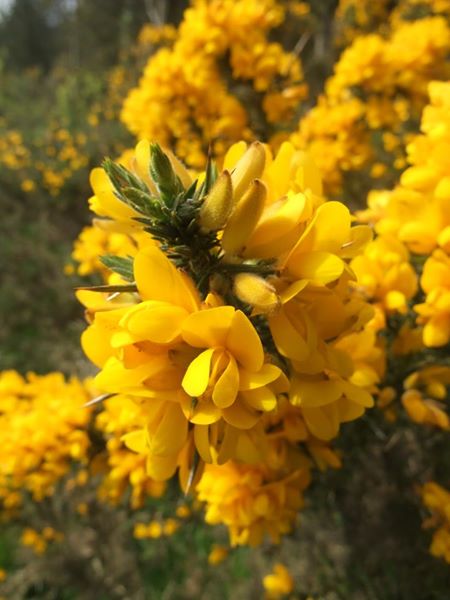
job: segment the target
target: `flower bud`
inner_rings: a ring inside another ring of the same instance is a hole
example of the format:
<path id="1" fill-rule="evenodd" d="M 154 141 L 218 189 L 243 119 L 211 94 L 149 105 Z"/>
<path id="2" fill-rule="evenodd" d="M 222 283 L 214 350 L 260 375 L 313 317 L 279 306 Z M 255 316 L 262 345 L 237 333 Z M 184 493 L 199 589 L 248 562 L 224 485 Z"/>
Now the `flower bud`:
<path id="1" fill-rule="evenodd" d="M 238 202 L 245 192 L 253 180 L 261 177 L 263 173 L 265 164 L 265 152 L 263 144 L 259 142 L 252 143 L 244 154 L 236 164 L 231 175 L 234 194 L 234 201 Z"/>
<path id="2" fill-rule="evenodd" d="M 222 239 L 222 246 L 225 251 L 230 254 L 238 254 L 245 248 L 245 244 L 260 218 L 264 208 L 267 194 L 267 190 L 265 184 L 256 178 L 232 212 L 224 229 Z"/>
<path id="3" fill-rule="evenodd" d="M 240 300 L 254 307 L 256 313 L 271 313 L 280 305 L 280 300 L 274 288 L 269 282 L 258 275 L 251 273 L 239 273 L 234 279 L 234 293 Z"/>
<path id="4" fill-rule="evenodd" d="M 233 206 L 232 182 L 230 172 L 224 171 L 218 178 L 210 192 L 205 199 L 200 211 L 200 226 L 206 231 L 216 231 L 224 227 L 227 221 Z"/>

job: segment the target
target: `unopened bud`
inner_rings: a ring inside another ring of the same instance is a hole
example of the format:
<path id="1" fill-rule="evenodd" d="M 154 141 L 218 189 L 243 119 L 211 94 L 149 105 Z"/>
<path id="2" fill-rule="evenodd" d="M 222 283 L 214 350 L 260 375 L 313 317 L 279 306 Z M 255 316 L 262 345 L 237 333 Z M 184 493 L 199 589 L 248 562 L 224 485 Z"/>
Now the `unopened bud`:
<path id="1" fill-rule="evenodd" d="M 256 313 L 260 313 L 269 314 L 274 312 L 280 304 L 280 300 L 274 287 L 266 280 L 257 274 L 249 273 L 239 273 L 234 279 L 234 293 L 241 301 L 254 307 Z"/>
<path id="2" fill-rule="evenodd" d="M 174 170 L 171 161 L 158 144 L 152 143 L 150 146 L 150 174 L 164 202 L 168 206 L 172 206 L 176 198 L 184 189 L 179 177 Z"/>
<path id="3" fill-rule="evenodd" d="M 259 142 L 253 142 L 237 163 L 231 175 L 234 195 L 234 201 L 238 202 L 245 192 L 253 180 L 261 177 L 263 173 L 265 164 L 265 152 L 263 144 Z"/>
<path id="4" fill-rule="evenodd" d="M 259 220 L 263 211 L 267 194 L 267 190 L 265 184 L 256 178 L 232 212 L 224 229 L 221 242 L 224 250 L 230 254 L 238 254 L 245 248 L 245 244 Z"/>
<path id="5" fill-rule="evenodd" d="M 231 175 L 228 171 L 224 171 L 218 178 L 207 197 L 204 201 L 200 211 L 200 224 L 203 229 L 207 231 L 216 231 L 224 227 L 232 210 L 233 204 L 233 199 Z"/>

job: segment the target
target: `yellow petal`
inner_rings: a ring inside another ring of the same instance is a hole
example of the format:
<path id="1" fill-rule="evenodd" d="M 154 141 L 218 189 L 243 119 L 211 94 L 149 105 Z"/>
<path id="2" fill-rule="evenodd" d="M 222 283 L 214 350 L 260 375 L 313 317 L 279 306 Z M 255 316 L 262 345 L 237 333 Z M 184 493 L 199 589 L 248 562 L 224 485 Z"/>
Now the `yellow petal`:
<path id="1" fill-rule="evenodd" d="M 212 459 L 209 436 L 209 426 L 203 425 L 196 425 L 194 428 L 194 437 L 195 445 L 200 456 L 206 463 L 211 463 Z"/>
<path id="2" fill-rule="evenodd" d="M 223 167 L 224 170 L 232 170 L 247 150 L 247 145 L 244 141 L 240 141 L 230 146 L 228 150 L 225 155 Z"/>
<path id="3" fill-rule="evenodd" d="M 89 200 L 92 208 L 99 216 L 104 216 L 111 217 L 120 221 L 131 219 L 139 214 L 115 196 L 113 187 L 105 171 L 101 168 L 96 168 L 91 171 L 90 178 L 90 183 L 94 191 L 95 196 Z"/>
<path id="4" fill-rule="evenodd" d="M 346 398 L 341 398 L 337 403 L 338 413 L 340 422 L 349 422 L 361 417 L 365 413 L 364 408 L 362 405 L 352 402 Z"/>
<path id="5" fill-rule="evenodd" d="M 164 153 L 168 156 L 171 163 L 172 167 L 176 174 L 179 178 L 183 186 L 187 190 L 192 185 L 193 181 L 191 176 L 189 172 L 184 165 L 172 151 L 168 148 L 164 148 Z"/>
<path id="6" fill-rule="evenodd" d="M 171 455 L 165 456 L 149 455 L 146 462 L 146 472 L 150 478 L 156 481 L 165 481 L 171 478 L 174 474 L 177 468 L 177 462 L 178 456 L 176 453 Z"/>
<path id="7" fill-rule="evenodd" d="M 134 161 L 132 161 L 134 169 L 138 176 L 145 182 L 152 194 L 156 195 L 157 191 L 156 187 L 150 176 L 149 165 L 150 167 L 150 144 L 148 140 L 141 140 L 137 145 L 135 149 L 135 156 Z"/>
<path id="8" fill-rule="evenodd" d="M 373 232 L 370 227 L 363 225 L 358 225 L 350 229 L 350 237 L 348 241 L 344 243 L 340 256 L 343 258 L 353 258 L 362 252 L 367 244 L 373 240 Z"/>
<path id="9" fill-rule="evenodd" d="M 188 429 L 188 423 L 186 418 L 178 403 L 174 402 L 167 402 L 165 404 L 161 419 L 157 426 L 156 430 L 151 427 L 148 428 L 149 446 L 149 452 L 154 455 L 167 456 L 179 452 L 186 441 Z"/>
<path id="10" fill-rule="evenodd" d="M 374 404 L 373 399 L 371 394 L 366 390 L 344 380 L 341 384 L 342 390 L 348 399 L 355 403 L 365 407 L 366 408 L 371 408 Z"/>
<path id="11" fill-rule="evenodd" d="M 307 152 L 303 152 L 300 157 L 298 171 L 297 169 L 296 179 L 302 190 L 303 191 L 309 190 L 314 194 L 318 196 L 322 196 L 322 182 L 320 172 L 312 157 Z"/>
<path id="12" fill-rule="evenodd" d="M 225 463 L 233 458 L 234 456 L 239 433 L 237 429 L 229 425 L 224 425 L 225 430 L 216 458 L 216 462 L 220 465 Z"/>
<path id="13" fill-rule="evenodd" d="M 91 361 L 97 366 L 101 368 L 111 355 L 113 351 L 111 347 L 111 333 L 94 323 L 83 332 L 81 338 L 81 344 L 84 352 L 89 359 Z"/>
<path id="14" fill-rule="evenodd" d="M 340 424 L 339 419 L 337 406 L 335 403 L 330 405 L 316 408 L 308 407 L 303 409 L 303 415 L 307 426 L 313 435 L 322 440 L 329 440 L 335 437 L 338 433 Z"/>
<path id="15" fill-rule="evenodd" d="M 341 385 L 339 381 L 325 380 L 314 380 L 304 379 L 300 377 L 295 377 L 291 383 L 291 388 L 289 394 L 291 403 L 296 406 L 307 407 L 320 407 L 337 401 L 342 395 Z"/>
<path id="16" fill-rule="evenodd" d="M 148 340 L 154 343 L 161 344 L 169 344 L 179 340 L 181 336 L 181 326 L 188 313 L 184 308 L 163 302 L 151 301 L 144 301 L 129 310 L 125 316 L 121 320 L 120 325 L 126 329 L 135 337 L 135 341 Z"/>
<path id="17" fill-rule="evenodd" d="M 274 315 L 269 318 L 269 324 L 272 336 L 279 352 L 284 356 L 301 361 L 306 359 L 311 351 L 305 338 L 301 336 L 291 323 L 287 317 L 283 309 L 278 314 Z"/>
<path id="18" fill-rule="evenodd" d="M 208 386 L 210 374 L 212 357 L 214 353 L 214 348 L 210 348 L 198 355 L 189 365 L 184 376 L 182 383 L 183 390 L 192 397 L 196 398 L 202 395 L 206 390 Z"/>
<path id="19" fill-rule="evenodd" d="M 303 194 L 291 194 L 291 195 L 275 202 L 266 207 L 248 242 L 246 253 L 261 256 L 261 252 L 267 255 L 273 243 L 280 240 L 282 245 L 276 245 L 277 252 L 271 256 L 277 256 L 289 248 L 293 245 L 289 234 L 293 232 L 298 235 L 299 231 L 297 227 L 301 221 L 304 212 L 306 200 Z"/>
<path id="20" fill-rule="evenodd" d="M 134 260 L 134 274 L 139 292 L 143 300 L 154 300 L 168 303 L 183 307 L 189 312 L 196 310 L 200 302 L 195 290 L 194 286 L 189 284 L 185 276 L 175 268 L 175 267 L 159 248 L 155 246 L 147 246 L 138 253 Z"/>
<path id="21" fill-rule="evenodd" d="M 280 299 L 283 304 L 287 303 L 290 300 L 296 296 L 308 285 L 309 281 L 307 280 L 298 280 L 290 285 L 280 293 Z"/>
<path id="22" fill-rule="evenodd" d="M 250 321 L 241 310 L 236 310 L 233 316 L 231 324 L 226 341 L 226 347 L 242 367 L 250 371 L 257 371 L 262 368 L 264 361 L 264 353 L 262 344 L 258 334 Z"/>
<path id="23" fill-rule="evenodd" d="M 267 362 L 258 372 L 251 372 L 244 370 L 240 370 L 239 391 L 253 390 L 266 385 L 274 381 L 279 378 L 282 372 L 278 367 Z"/>
<path id="24" fill-rule="evenodd" d="M 277 400 L 275 394 L 266 386 L 253 390 L 240 392 L 240 398 L 249 406 L 257 410 L 267 412 L 275 409 L 277 405 Z"/>
<path id="25" fill-rule="evenodd" d="M 249 408 L 247 408 L 243 402 L 236 402 L 228 408 L 222 410 L 223 417 L 227 423 L 239 429 L 250 429 L 257 423 L 260 417 L 259 413 Z"/>
<path id="26" fill-rule="evenodd" d="M 289 272 L 300 279 L 306 279 L 316 283 L 326 284 L 336 280 L 342 275 L 344 268 L 344 262 L 337 256 L 330 252 L 310 252 L 300 255 L 297 261 L 290 261 L 289 266 Z"/>
<path id="27" fill-rule="evenodd" d="M 183 323 L 182 328 L 182 336 L 185 341 L 192 346 L 199 348 L 211 347 L 225 347 L 230 328 L 235 314 L 235 309 L 230 306 L 221 306 L 196 312 L 187 317 Z"/>
<path id="28" fill-rule="evenodd" d="M 148 453 L 148 444 L 146 432 L 143 428 L 142 430 L 130 432 L 122 436 L 121 439 L 127 447 L 131 450 L 140 454 Z"/>
<path id="29" fill-rule="evenodd" d="M 267 173 L 267 178 L 270 189 L 275 188 L 274 192 L 277 199 L 284 195 L 287 191 L 289 180 L 289 175 L 291 172 L 291 168 L 296 151 L 293 145 L 288 142 L 283 142 L 280 147 L 274 159 L 266 169 L 264 176 L 265 180 Z"/>
<path id="30" fill-rule="evenodd" d="M 234 358 L 230 355 L 228 364 L 216 383 L 213 390 L 212 397 L 214 404 L 220 408 L 226 408 L 232 404 L 236 400 L 239 384 L 239 371 Z"/>
<path id="31" fill-rule="evenodd" d="M 349 209 L 342 203 L 335 201 L 331 201 L 323 204 L 318 208 L 311 222 L 288 258 L 288 262 L 295 259 L 299 254 L 309 251 L 323 251 L 338 254 L 345 243 L 349 240 L 351 219 Z"/>

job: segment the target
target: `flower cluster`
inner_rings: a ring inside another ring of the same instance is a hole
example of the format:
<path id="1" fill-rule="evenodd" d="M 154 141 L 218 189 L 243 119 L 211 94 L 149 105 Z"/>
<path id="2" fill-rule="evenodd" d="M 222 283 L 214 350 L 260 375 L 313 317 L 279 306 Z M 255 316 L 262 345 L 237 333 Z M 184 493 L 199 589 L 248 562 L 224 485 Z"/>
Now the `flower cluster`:
<path id="1" fill-rule="evenodd" d="M 356 37 L 352 44 L 345 49 L 334 68 L 334 73 L 325 85 L 325 91 L 319 98 L 317 104 L 299 123 L 299 130 L 290 138 L 297 147 L 307 147 L 322 171 L 327 188 L 334 193 L 338 193 L 351 174 L 359 171 L 367 180 L 380 178 L 389 183 L 405 165 L 405 147 L 410 140 L 411 132 L 416 128 L 420 113 L 427 101 L 427 84 L 433 80 L 446 80 L 450 74 L 447 57 L 450 47 L 450 30 L 448 18 L 439 13 L 416 20 L 395 20 L 385 34 L 373 33 Z"/>
<path id="2" fill-rule="evenodd" d="M 138 86 L 130 91 L 124 103 L 121 118 L 130 131 L 139 137 L 153 139 L 166 146 L 173 146 L 178 156 L 190 165 L 199 168 L 203 166 L 208 148 L 216 156 L 222 156 L 230 144 L 242 138 L 251 139 L 255 132 L 268 129 L 270 123 L 279 123 L 289 118 L 293 110 L 306 93 L 300 62 L 294 54 L 286 52 L 279 43 L 269 41 L 268 34 L 283 21 L 285 12 L 281 3 L 274 0 L 215 0 L 211 2 L 196 0 L 185 13 L 172 48 L 160 49 L 147 63 Z M 250 103 L 255 105 L 251 112 L 245 109 Z"/>
<path id="3" fill-rule="evenodd" d="M 266 592 L 265 600 L 279 600 L 292 592 L 294 588 L 294 580 L 288 569 L 282 563 L 276 563 L 273 568 L 273 572 L 263 577 L 263 585 Z"/>
<path id="4" fill-rule="evenodd" d="M 342 204 L 323 199 L 319 174 L 310 160 L 285 142 L 275 157 L 258 141 L 248 147 L 242 142 L 230 147 L 219 175 L 211 163 L 197 182 L 172 155 L 164 154 L 158 145 L 139 142 L 129 169 L 110 161 L 92 174 L 94 190 L 91 206 L 102 218 L 102 227 L 115 228 L 140 236 L 141 243 L 131 257 L 104 257 L 102 262 L 116 273 L 114 283 L 78 293 L 85 304 L 90 325 L 81 338 L 86 355 L 101 369 L 94 381 L 99 392 L 133 398 L 137 406 L 128 408 L 128 401 L 111 399 L 109 410 L 131 411 L 137 427 L 121 436 L 127 446 L 145 458 L 148 476 L 158 481 L 168 480 L 178 469 L 182 487 L 191 488 L 197 480 L 199 498 L 208 505 L 207 518 L 227 521 L 233 543 L 259 543 L 266 531 L 275 539 L 291 528 L 313 465 L 339 467 L 339 460 L 326 443 L 337 435 L 341 423 L 359 418 L 373 402 L 369 391 L 352 380 L 355 370 L 347 335 L 358 334 L 373 313 L 354 291 L 350 261 L 360 254 L 372 235 L 366 225 L 351 226 L 350 211 Z M 237 493 L 233 475 L 249 474 Z M 248 502 L 248 516 L 241 515 L 241 502 Z"/>
<path id="5" fill-rule="evenodd" d="M 23 546 L 30 547 L 34 553 L 40 555 L 45 553 L 50 542 L 61 542 L 64 537 L 63 533 L 55 531 L 52 527 L 47 526 L 43 528 L 41 532 L 29 527 L 25 528 L 21 536 L 21 542 Z"/>
<path id="6" fill-rule="evenodd" d="M 446 430 L 450 426 L 445 402 L 450 382 L 450 366 L 448 362 L 448 346 L 450 338 L 450 186 L 448 153 L 450 149 L 450 83 L 431 82 L 429 86 L 430 103 L 423 111 L 421 133 L 413 137 L 407 147 L 408 166 L 401 176 L 399 184 L 393 190 L 373 191 L 369 196 L 368 209 L 359 213 L 360 220 L 372 223 L 378 236 L 375 240 L 368 244 L 363 254 L 352 261 L 351 266 L 358 277 L 357 291 L 374 304 L 376 316 L 368 326 L 380 335 L 378 344 L 388 360 L 387 383 L 398 389 L 382 394 L 381 405 L 387 407 L 397 394 L 408 415 L 413 421 Z"/>
<path id="7" fill-rule="evenodd" d="M 144 408 L 126 396 L 115 396 L 105 401 L 100 412 L 96 418 L 96 427 L 103 435 L 106 442 L 105 473 L 98 491 L 100 498 L 115 504 L 122 500 L 127 490 L 131 488 L 130 505 L 133 509 L 140 508 L 148 497 L 158 498 L 164 494 L 166 487 L 165 483 L 152 480 L 147 474 L 145 456 L 134 453 L 125 446 L 122 440 L 123 436 L 140 428 L 145 416 Z"/>
<path id="8" fill-rule="evenodd" d="M 88 456 L 89 439 L 86 429 L 91 410 L 82 407 L 90 398 L 86 385 L 73 378 L 66 382 L 61 373 L 53 373 L 43 376 L 29 374 L 26 379 L 19 375 L 14 371 L 7 371 L 0 374 L 0 426 L 3 456 L 0 467 L 0 500 L 4 510 L 9 510 L 21 505 L 24 497 L 29 494 L 35 501 L 40 501 L 54 492 L 56 483 L 70 471 L 72 463 L 86 463 Z"/>

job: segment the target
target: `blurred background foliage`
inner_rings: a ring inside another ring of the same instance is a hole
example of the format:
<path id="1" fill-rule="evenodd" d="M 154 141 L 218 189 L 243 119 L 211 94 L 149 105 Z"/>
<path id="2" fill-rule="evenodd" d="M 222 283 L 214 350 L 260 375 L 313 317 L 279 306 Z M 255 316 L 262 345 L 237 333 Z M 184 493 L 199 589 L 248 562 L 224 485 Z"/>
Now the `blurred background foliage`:
<path id="1" fill-rule="evenodd" d="M 0 564 L 8 573 L 2 596 L 9 599 L 167 599 L 263 598 L 261 579 L 275 561 L 286 563 L 295 579 L 293 598 L 300 600 L 448 600 L 450 585 L 449 567 L 427 554 L 429 534 L 421 529 L 423 509 L 411 493 L 415 481 L 437 473 L 449 478 L 448 445 L 445 432 L 419 440 L 413 425 L 401 421 L 393 428 L 379 412 L 347 427 L 339 442 L 346 463 L 343 471 L 326 473 L 316 478 L 301 518 L 302 526 L 279 547 L 264 546 L 259 550 L 237 549 L 219 567 L 207 561 L 213 544 L 226 544 L 226 531 L 208 528 L 196 511 L 175 533 L 151 541 L 132 538 L 131 529 L 141 519 L 170 519 L 181 503 L 178 490 L 171 490 L 162 503 L 152 498 L 131 518 L 127 503 L 113 509 L 96 499 L 95 487 L 61 491 L 41 504 L 41 523 L 65 528 L 65 541 L 41 555 L 18 541 L 24 527 L 3 524 L 0 536 Z M 78 340 L 83 327 L 83 312 L 72 291 L 76 285 L 97 281 L 95 274 L 81 278 L 71 258 L 73 240 L 90 220 L 86 199 L 90 196 L 89 171 L 107 156 L 116 157 L 132 146 L 135 139 L 119 118 L 127 93 L 137 86 L 145 65 L 159 47 L 172 44 L 170 39 L 142 35 L 143 27 L 178 26 L 189 3 L 184 0 L 13 0 L 0 10 L 0 228 L 0 368 L 43 373 L 56 369 L 66 374 L 88 375 L 91 368 L 82 356 Z M 314 106 L 341 52 L 361 33 L 388 29 L 387 18 L 402 2 L 366 3 L 365 19 L 359 20 L 358 3 L 333 1 L 307 2 L 279 2 L 288 10 L 297 5 L 297 19 L 288 19 L 270 31 L 269 38 L 301 56 L 303 76 L 310 92 L 295 112 L 296 119 Z M 344 169 L 339 190 L 331 180 L 329 190 L 360 208 L 370 187 L 382 187 L 395 181 L 402 164 L 374 182 L 369 170 L 378 162 L 372 158 L 362 173 Z M 250 89 L 240 81 L 233 84 L 236 95 L 245 103 Z M 261 114 L 248 109 L 256 134 L 271 136 L 257 124 Z M 409 12 L 408 19 L 420 18 L 421 13 Z"/>

